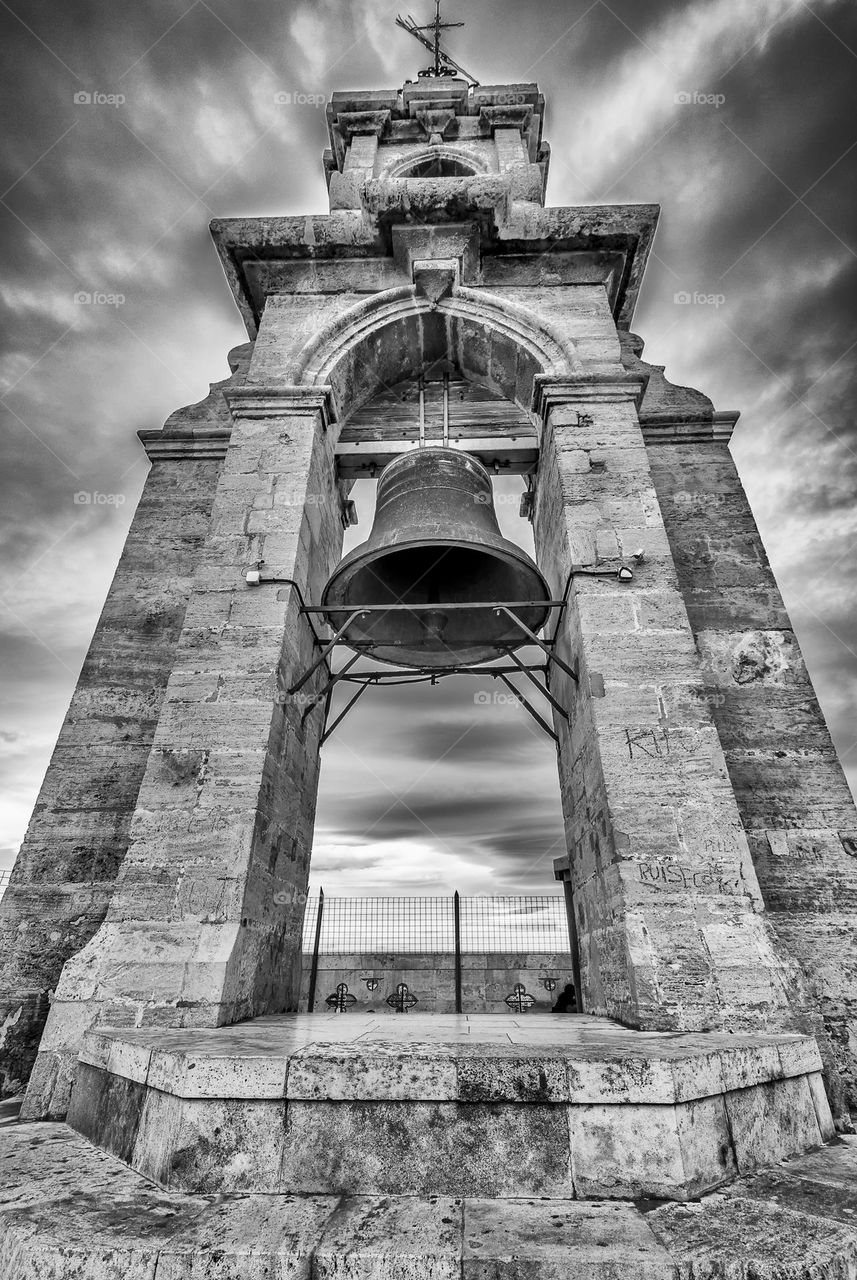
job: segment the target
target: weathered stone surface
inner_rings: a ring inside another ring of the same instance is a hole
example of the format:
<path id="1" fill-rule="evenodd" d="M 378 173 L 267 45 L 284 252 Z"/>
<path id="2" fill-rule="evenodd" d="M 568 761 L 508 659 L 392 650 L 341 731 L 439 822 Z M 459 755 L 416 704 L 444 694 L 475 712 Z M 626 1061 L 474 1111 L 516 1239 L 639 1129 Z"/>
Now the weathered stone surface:
<path id="1" fill-rule="evenodd" d="M 262 1019 L 235 1027 L 197 1031 L 91 1032 L 68 1113 L 74 1127 L 168 1189 L 325 1193 L 532 1195 L 693 1197 L 777 1159 L 806 1151 L 821 1142 L 819 1100 L 809 1082 L 818 1079 L 818 1056 L 811 1042 L 785 1036 L 766 1039 L 721 1034 L 674 1036 L 632 1031 L 592 1017 L 554 1018 L 532 1014 L 508 1021 L 489 1016 L 410 1015 L 405 1019 L 303 1016 Z M 151 1054 L 146 1088 L 135 1080 L 148 1044 Z M 110 1073 L 110 1062 L 129 1071 L 128 1079 Z"/>
<path id="2" fill-rule="evenodd" d="M 345 1200 L 331 1216 L 314 1253 L 313 1280 L 457 1280 L 461 1274 L 462 1201 L 450 1197 L 434 1196 L 428 1199 L 371 1199 L 364 1197 Z"/>
<path id="3" fill-rule="evenodd" d="M 555 718 L 560 741 L 560 779 L 570 855 L 569 868 L 581 954 L 583 1007 L 646 1028 L 793 1028 L 781 966 L 759 910 L 761 896 L 710 708 L 695 703 L 691 721 L 671 717 L 672 696 L 705 675 L 681 594 L 633 400 L 640 385 L 628 375 L 599 380 L 557 379 L 543 383 L 541 411 L 547 415 L 534 524 L 537 555 L 559 597 L 575 564 L 615 573 L 638 550 L 644 557 L 629 583 L 573 575 L 569 610 L 564 615 L 560 652 L 582 672 L 579 684 L 560 673 L 554 690 L 571 710 L 571 724 Z M 588 433 L 598 431 L 599 470 L 590 469 Z M 605 689 L 604 699 L 586 696 L 594 672 Z M 636 514 L 623 514 L 622 503 L 634 498 Z M 625 693 L 650 689 L 648 702 Z"/>
<path id="4" fill-rule="evenodd" d="M 210 1192 L 248 1191 L 271 1192 L 278 1189 L 278 1172 L 284 1144 L 285 1104 L 266 1101 L 180 1099 L 150 1089 L 141 1115 L 132 1157 L 134 1167 L 164 1187 Z"/>
<path id="5" fill-rule="evenodd" d="M 339 1204 L 336 1197 L 296 1197 L 278 1196 L 237 1196 L 212 1202 L 201 1215 L 174 1234 L 158 1258 L 156 1280 L 312 1280 L 319 1275 L 318 1260 L 325 1226 Z"/>
<path id="6" fill-rule="evenodd" d="M 464 1205 L 463 1280 L 511 1280 L 526 1276 L 530 1280 L 564 1280 L 573 1273 L 599 1280 L 623 1280 L 631 1276 L 647 1280 L 672 1280 L 673 1262 L 651 1231 L 643 1216 L 629 1205 L 593 1205 L 567 1200 L 469 1200 Z"/>
<path id="7" fill-rule="evenodd" d="M 743 1173 L 821 1145 L 822 1138 L 806 1077 L 797 1077 L 774 1084 L 759 1084 L 747 1089 L 727 1093 L 725 1098 L 731 1134 L 739 1171 Z"/>
<path id="8" fill-rule="evenodd" d="M 321 423 L 319 395 L 264 407 L 264 436 L 252 409 L 235 426 L 214 503 L 207 541 L 198 554 L 203 567 L 196 579 L 130 833 L 131 841 L 104 926 L 63 971 L 42 1052 L 54 1056 L 29 1090 L 28 1115 L 58 1114 L 66 1099 L 56 1097 L 62 1062 L 74 1061 L 85 1025 L 134 1023 L 211 1024 L 296 1005 L 301 919 L 315 799 L 319 729 L 317 718 L 303 729 L 297 704 L 275 696 L 312 653 L 311 637 L 294 592 L 262 585 L 255 593 L 243 582 L 246 566 L 262 556 L 315 595 L 340 549 L 339 497 L 329 467 L 332 444 Z M 247 467 L 293 498 L 294 531 L 247 532 L 245 497 L 231 486 Z M 227 597 L 231 623 L 215 629 L 207 625 L 210 602 Z M 233 648 L 229 641 L 256 629 L 256 646 Z M 306 504 L 307 491 L 324 496 L 324 503 Z"/>
<path id="9" fill-rule="evenodd" d="M 678 1199 L 691 1198 L 734 1178 L 736 1167 L 723 1100 L 719 1097 L 671 1106 L 579 1106 L 570 1112 L 574 1188 L 580 1197 L 648 1197 Z"/>
<path id="10" fill-rule="evenodd" d="M 572 1189 L 567 1118 L 563 1107 L 549 1104 L 514 1107 L 486 1104 L 392 1102 L 288 1103 L 280 1188 L 314 1194 L 323 1188 L 347 1193 L 396 1194 L 405 1186 L 411 1194 L 429 1195 L 440 1188 L 451 1195 L 571 1195 Z"/>
<path id="11" fill-rule="evenodd" d="M 678 1280 L 736 1280 L 801 1280 L 815 1276 L 837 1280 L 851 1275 L 857 1263 L 857 1233 L 806 1213 L 780 1209 L 776 1204 L 740 1195 L 714 1195 L 695 1205 L 661 1207 L 646 1216 L 653 1233 L 673 1259 Z"/>
<path id="12" fill-rule="evenodd" d="M 48 1010 L 49 994 L 55 990 L 64 963 L 90 939 L 104 917 L 128 843 L 130 823 L 175 654 L 198 553 L 206 532 L 219 466 L 215 461 L 157 462 L 149 474 L 13 873 L 0 905 L 0 1097 L 20 1092 L 28 1080 Z"/>
<path id="13" fill-rule="evenodd" d="M 629 1204 L 536 1198 L 491 1199 L 447 1197 L 237 1195 L 199 1196 L 154 1191 L 145 1180 L 58 1124 L 22 1124 L 5 1131 L 0 1146 L 0 1266 L 4 1280 L 201 1280 L 305 1280 L 322 1276 L 339 1280 L 447 1280 L 462 1275 L 471 1280 L 562 1280 L 577 1273 L 613 1280 L 841 1280 L 852 1275 L 857 1262 L 854 1180 L 857 1142 L 850 1139 L 687 1205 Z"/>
<path id="14" fill-rule="evenodd" d="M 682 592 L 705 670 L 703 697 L 711 707 L 777 946 L 797 970 L 790 983 L 790 999 L 804 1027 L 819 1035 L 836 1112 L 841 1118 L 848 1099 L 857 1100 L 857 1067 L 848 1033 L 857 1020 L 857 960 L 844 939 L 852 935 L 857 907 L 857 865 L 841 837 L 857 825 L 853 803 L 732 458 L 725 443 L 675 444 L 650 450 L 652 472 Z"/>

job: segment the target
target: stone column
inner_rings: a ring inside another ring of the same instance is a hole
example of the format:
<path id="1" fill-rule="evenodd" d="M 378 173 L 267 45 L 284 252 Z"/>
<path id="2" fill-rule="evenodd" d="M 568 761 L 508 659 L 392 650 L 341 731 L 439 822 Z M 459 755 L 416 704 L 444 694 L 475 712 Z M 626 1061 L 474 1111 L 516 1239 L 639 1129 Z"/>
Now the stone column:
<path id="1" fill-rule="evenodd" d="M 154 462 L 148 476 L 6 892 L 0 904 L 0 1097 L 22 1092 L 34 1063 L 52 995 L 66 961 L 94 935 L 104 917 L 128 843 L 130 824 L 177 645 L 200 548 L 205 536 L 221 462 L 194 457 Z"/>
<path id="2" fill-rule="evenodd" d="M 706 439 L 701 430 L 683 426 L 670 443 L 648 444 L 651 466 L 678 575 L 707 681 L 706 698 L 715 720 L 773 932 L 782 953 L 796 959 L 809 980 L 790 997 L 802 1029 L 816 1035 L 825 1062 L 834 1113 L 842 1114 L 857 1105 L 857 951 L 853 945 L 857 921 L 857 812 L 726 440 Z M 838 1096 L 834 1077 L 838 1071 L 848 1098 Z"/>
<path id="3" fill-rule="evenodd" d="M 584 1008 L 645 1029 L 765 1028 L 789 1026 L 784 977 L 762 918 L 762 899 L 714 723 L 704 696 L 704 680 L 654 489 L 635 404 L 642 386 L 637 376 L 617 374 L 615 378 L 538 379 L 535 408 L 545 422 L 534 519 L 537 557 L 559 597 L 575 567 L 603 572 L 607 576 L 572 575 L 558 652 L 579 670 L 579 684 L 557 670 L 553 690 L 571 713 L 570 724 L 558 717 L 560 779 L 580 949 Z M 625 585 L 614 576 L 623 562 L 633 567 L 634 579 Z"/>
<path id="4" fill-rule="evenodd" d="M 246 585 L 247 566 L 263 558 L 267 574 L 294 579 L 307 599 L 316 597 L 340 553 L 342 530 L 326 389 L 242 387 L 226 391 L 235 424 L 176 656 L 131 827 L 130 844 L 105 922 L 87 946 L 64 968 L 24 1107 L 28 1117 L 64 1114 L 81 1036 L 90 1025 L 200 1027 L 298 1007 L 302 919 L 316 796 L 321 710 L 301 720 L 306 704 L 285 692 L 313 658 L 312 634 L 296 588 L 283 584 Z"/>
<path id="5" fill-rule="evenodd" d="M 385 120 L 376 120 L 364 126 L 371 132 L 351 134 L 341 173 L 335 171 L 330 174 L 329 192 L 331 213 L 335 209 L 359 209 L 361 205 L 361 189 L 374 175 L 379 136 Z"/>

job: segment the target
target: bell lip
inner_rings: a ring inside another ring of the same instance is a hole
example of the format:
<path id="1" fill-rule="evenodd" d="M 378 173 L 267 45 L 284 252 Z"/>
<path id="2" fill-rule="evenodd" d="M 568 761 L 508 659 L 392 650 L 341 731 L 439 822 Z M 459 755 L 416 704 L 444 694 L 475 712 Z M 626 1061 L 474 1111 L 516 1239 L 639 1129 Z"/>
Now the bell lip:
<path id="1" fill-rule="evenodd" d="M 472 543 L 462 539 L 438 537 L 430 539 L 413 539 L 373 548 L 367 553 L 363 551 L 365 543 L 355 548 L 341 561 L 330 577 L 322 593 L 322 604 L 328 607 L 333 606 L 345 613 L 357 612 L 358 607 L 330 599 L 331 589 L 344 579 L 349 581 L 353 574 L 349 572 L 389 553 L 391 546 L 403 550 L 429 546 L 460 547 L 464 549 L 474 549 Z M 523 550 L 499 535 L 503 543 L 503 549 L 484 543 L 480 544 L 480 550 L 499 559 L 510 557 L 533 572 L 543 592 L 544 605 L 535 618 L 526 620 L 530 630 L 537 633 L 547 622 L 550 615 L 551 593 L 546 579 L 533 559 Z M 470 647 L 478 653 L 486 649 L 492 649 L 483 656 L 471 657 L 449 665 L 449 669 L 459 666 L 475 666 L 494 661 L 503 656 L 504 649 L 519 649 L 530 642 L 522 631 L 520 640 L 502 647 L 476 644 Z M 379 663 L 406 668 L 417 666 L 429 667 L 433 664 L 427 659 L 416 662 L 404 658 L 403 654 L 391 655 L 389 648 L 380 643 L 377 647 L 366 651 L 366 656 Z M 541 601 L 532 600 L 533 611 L 539 608 Z M 445 602 L 440 600 L 434 607 L 442 609 Z M 439 661 L 437 668 L 442 669 L 447 665 Z M 328 615 L 328 622 L 333 623 L 334 615 Z M 343 642 L 349 646 L 348 637 L 343 637 Z M 514 605 L 515 601 L 497 601 Z M 486 601 L 480 603 L 491 604 L 495 602 Z"/>
<path id="2" fill-rule="evenodd" d="M 375 546 L 367 552 L 365 542 L 353 549 L 339 563 L 330 576 L 322 592 L 322 604 L 327 607 L 333 605 L 346 610 L 350 605 L 329 598 L 331 590 L 343 577 L 359 563 L 361 567 L 389 554 L 393 551 L 404 551 L 434 546 L 457 547 L 467 550 L 477 549 L 498 559 L 513 558 L 536 575 L 544 594 L 545 616 L 538 626 L 544 625 L 549 611 L 547 604 L 552 599 L 549 586 L 537 564 L 523 549 L 499 535 L 503 545 L 502 549 L 487 542 L 481 542 L 476 549 L 473 543 L 459 538 L 439 536 L 431 539 L 409 539 Z M 439 601 L 438 607 L 450 602 Z M 497 603 L 517 603 L 505 601 Z M 351 610 L 356 612 L 357 605 Z M 542 602 L 533 600 L 534 604 Z"/>

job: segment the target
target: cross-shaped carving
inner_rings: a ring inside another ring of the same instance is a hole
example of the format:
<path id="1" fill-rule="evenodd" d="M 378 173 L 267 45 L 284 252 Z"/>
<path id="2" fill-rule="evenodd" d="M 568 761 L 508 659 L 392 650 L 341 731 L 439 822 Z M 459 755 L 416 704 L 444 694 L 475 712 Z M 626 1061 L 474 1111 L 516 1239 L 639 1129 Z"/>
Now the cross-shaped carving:
<path id="1" fill-rule="evenodd" d="M 505 1002 L 509 1008 L 516 1012 L 522 1013 L 527 1011 L 535 1002 L 534 997 L 527 992 L 523 984 L 519 983 L 515 985 L 513 992 L 505 998 Z"/>
<path id="2" fill-rule="evenodd" d="M 356 997 L 349 993 L 348 986 L 344 982 L 337 985 L 336 991 L 327 997 L 325 1002 L 327 1006 L 339 1013 L 344 1013 L 348 1011 L 349 1007 L 356 1002 Z"/>
<path id="3" fill-rule="evenodd" d="M 399 983 L 396 988 L 396 992 L 387 997 L 386 1003 L 398 1013 L 407 1013 L 414 1005 L 418 1003 L 418 999 L 410 992 L 407 983 Z"/>

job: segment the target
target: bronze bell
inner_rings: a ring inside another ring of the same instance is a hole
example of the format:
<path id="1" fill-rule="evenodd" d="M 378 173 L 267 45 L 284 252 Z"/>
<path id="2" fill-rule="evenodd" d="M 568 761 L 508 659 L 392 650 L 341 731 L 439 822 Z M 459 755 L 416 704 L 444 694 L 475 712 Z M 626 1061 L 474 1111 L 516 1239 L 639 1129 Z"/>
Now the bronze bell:
<path id="1" fill-rule="evenodd" d="M 379 477 L 374 525 L 368 539 L 342 559 L 323 590 L 322 604 L 344 608 L 327 618 L 337 631 L 347 624 L 350 614 L 362 606 L 439 606 L 414 612 L 401 607 L 364 615 L 352 621 L 342 639 L 358 648 L 368 647 L 372 657 L 385 662 L 442 669 L 481 662 L 527 643 L 527 637 L 507 615 L 496 615 L 493 608 L 444 608 L 496 602 L 530 603 L 514 612 L 534 633 L 546 622 L 550 590 L 535 563 L 521 548 L 501 535 L 494 508 L 490 475 L 474 457 L 455 449 L 431 446 L 412 450 L 389 463 Z"/>

